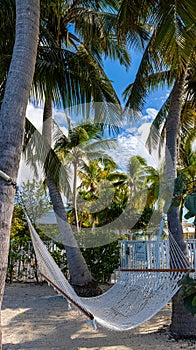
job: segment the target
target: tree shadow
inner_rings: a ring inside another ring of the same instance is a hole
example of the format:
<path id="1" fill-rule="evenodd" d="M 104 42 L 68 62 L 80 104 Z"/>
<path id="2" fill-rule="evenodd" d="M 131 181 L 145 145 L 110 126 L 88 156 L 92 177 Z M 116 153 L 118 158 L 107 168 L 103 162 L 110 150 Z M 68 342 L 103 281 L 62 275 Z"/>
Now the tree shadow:
<path id="1" fill-rule="evenodd" d="M 164 309 L 150 320 L 139 327 L 130 331 L 122 332 L 109 331 L 100 327 L 95 331 L 92 326 L 87 325 L 87 319 L 84 315 L 80 315 L 75 307 L 69 312 L 67 303 L 65 299 L 54 292 L 52 288 L 44 284 L 42 286 L 34 284 L 14 284 L 6 286 L 2 310 L 3 350 L 25 350 L 29 349 L 36 350 L 48 350 L 61 349 L 78 350 L 91 349 L 132 350 L 141 349 L 146 350 L 151 349 L 160 350 L 165 343 L 165 349 L 170 347 L 168 332 L 166 327 L 169 323 L 169 313 Z"/>

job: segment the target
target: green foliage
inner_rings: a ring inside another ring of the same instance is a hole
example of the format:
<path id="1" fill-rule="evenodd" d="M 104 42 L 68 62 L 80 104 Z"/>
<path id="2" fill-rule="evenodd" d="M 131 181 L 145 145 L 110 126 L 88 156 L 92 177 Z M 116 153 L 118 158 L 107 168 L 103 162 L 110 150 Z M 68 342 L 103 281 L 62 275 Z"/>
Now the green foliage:
<path id="1" fill-rule="evenodd" d="M 175 179 L 174 188 L 174 195 L 179 196 L 180 196 L 185 193 L 186 189 L 186 179 L 184 175 L 184 174 L 180 173 L 182 174 L 179 174 L 177 178 Z"/>
<path id="2" fill-rule="evenodd" d="M 88 232 L 82 231 L 76 234 L 77 239 L 81 248 L 82 253 L 91 272 L 94 278 L 99 282 L 109 282 L 111 275 L 115 269 L 119 268 L 120 258 L 120 251 L 118 243 L 113 232 L 105 232 L 97 228 L 94 232 Z M 86 245 L 89 248 L 82 248 Z"/>
<path id="3" fill-rule="evenodd" d="M 23 210 L 21 206 L 19 205 L 15 205 L 14 208 L 12 220 L 11 233 L 10 237 L 12 241 L 13 239 L 18 242 L 26 241 L 30 239 L 30 235 L 27 222 L 25 218 L 25 215 Z"/>
<path id="4" fill-rule="evenodd" d="M 187 189 L 187 183 L 186 185 L 187 180 L 183 173 L 180 173 L 177 177 L 174 182 L 174 196 L 172 200 L 172 205 L 178 207 L 183 203 L 183 199 Z"/>
<path id="5" fill-rule="evenodd" d="M 111 275 L 115 269 L 119 268 L 119 258 L 120 260 L 118 243 L 119 242 L 115 241 L 106 245 L 98 247 L 83 249 L 82 248 L 82 253 L 92 274 L 97 281 L 100 282 L 109 282 L 110 280 Z"/>
<path id="6" fill-rule="evenodd" d="M 34 178 L 33 181 L 29 181 L 29 179 L 26 183 L 22 183 L 21 190 L 22 196 L 22 200 L 26 210 L 32 222 L 35 223 L 37 219 L 41 217 L 44 214 L 48 212 L 51 208 L 51 203 L 49 199 L 49 197 L 43 184 L 43 181 L 36 181 Z M 19 197 L 18 201 L 20 202 L 21 198 Z"/>
<path id="7" fill-rule="evenodd" d="M 35 277 L 38 283 L 37 270 L 38 270 L 37 263 L 35 255 L 34 250 L 30 248 L 29 241 L 27 240 L 28 236 L 24 236 L 22 237 L 17 237 L 16 239 L 12 239 L 10 243 L 10 248 L 8 260 L 8 267 L 6 280 L 10 283 L 12 282 L 15 275 L 15 267 L 16 263 L 18 265 L 17 272 L 17 280 L 22 280 L 27 274 L 27 264 L 29 270 L 29 265 L 31 270 L 31 277 L 29 273 L 28 274 L 28 280 L 30 277 L 33 281 Z"/>
<path id="8" fill-rule="evenodd" d="M 31 243 L 31 239 L 29 230 L 26 218 L 24 212 L 23 208 L 17 203 L 14 207 L 13 215 L 12 219 L 11 232 L 10 239 L 11 237 L 9 254 L 8 259 L 7 282 L 12 282 L 14 278 L 15 274 L 15 267 L 17 264 L 17 280 L 22 280 L 27 275 L 33 281 L 35 277 L 38 283 L 38 276 L 37 271 L 38 269 L 35 254 Z M 39 232 L 41 239 L 46 239 L 46 237 L 37 227 L 37 231 Z M 31 272 L 31 277 L 28 271 L 27 274 L 27 265 Z"/>
<path id="9" fill-rule="evenodd" d="M 189 276 L 189 271 L 179 283 L 181 285 L 181 289 L 179 293 L 179 297 L 182 298 L 183 298 L 185 308 L 193 315 L 195 315 L 196 313 L 196 279 L 194 279 Z"/>
<path id="10" fill-rule="evenodd" d="M 76 234 L 80 246 L 91 246 L 93 244 L 98 246 L 91 248 L 81 249 L 85 259 L 93 275 L 98 282 L 108 282 L 114 270 L 119 267 L 120 253 L 117 240 L 114 241 L 115 237 L 113 232 L 104 232 L 98 229 L 93 232 L 88 232 L 82 231 Z M 7 282 L 12 282 L 14 277 L 15 271 L 14 269 L 17 262 L 20 266 L 18 279 L 20 280 L 26 274 L 27 264 L 31 266 L 32 270 L 32 279 L 37 278 L 37 265 L 35 257 L 34 250 L 29 248 L 30 235 L 23 210 L 19 205 L 15 205 L 11 231 L 11 242 L 8 265 L 7 278 Z M 62 244 L 55 242 L 57 249 L 50 252 L 55 261 L 65 275 L 68 278 L 68 268 L 67 264 L 66 253 Z M 44 240 L 45 237 L 41 232 L 40 234 Z M 103 246 L 103 242 L 109 243 Z"/>
<path id="11" fill-rule="evenodd" d="M 138 219 L 135 225 L 134 225 L 132 229 L 135 230 L 141 230 L 139 229 L 145 230 L 148 226 L 150 220 L 154 211 L 154 209 L 153 208 L 145 207 L 141 215 Z"/>
<path id="12" fill-rule="evenodd" d="M 185 199 L 185 206 L 188 210 L 188 212 L 185 216 L 186 219 L 188 219 L 195 216 L 196 214 L 196 193 L 192 193 L 188 195 L 187 195 Z"/>
<path id="13" fill-rule="evenodd" d="M 57 264 L 58 265 L 65 276 L 68 277 L 68 268 L 67 264 L 66 253 L 64 249 L 58 249 L 60 250 L 55 250 L 51 252 L 50 253 Z"/>
<path id="14" fill-rule="evenodd" d="M 79 187 L 80 203 L 78 198 L 79 218 L 81 227 L 103 226 L 115 221 L 122 213 L 128 203 L 129 193 L 129 188 L 127 175 L 117 170 L 117 167 L 113 160 L 103 158 L 103 162 L 97 161 L 90 161 L 88 165 L 84 165 L 79 173 L 79 176 L 82 181 Z"/>

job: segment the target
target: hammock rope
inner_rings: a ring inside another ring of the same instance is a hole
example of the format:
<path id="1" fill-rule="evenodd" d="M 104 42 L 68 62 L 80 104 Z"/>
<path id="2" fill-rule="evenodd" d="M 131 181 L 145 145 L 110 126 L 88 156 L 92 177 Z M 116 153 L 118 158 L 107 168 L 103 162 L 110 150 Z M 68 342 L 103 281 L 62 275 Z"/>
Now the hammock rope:
<path id="1" fill-rule="evenodd" d="M 190 268 L 186 258 L 173 237 L 171 238 L 172 244 L 172 249 L 177 256 L 176 263 L 173 256 L 173 269 L 135 270 L 125 270 L 121 272 L 118 281 L 106 292 L 98 296 L 89 298 L 79 297 L 67 280 L 58 266 L 53 259 L 47 248 L 38 235 L 29 218 L 27 217 L 29 227 L 34 248 L 40 272 L 45 280 L 55 289 L 72 303 L 78 307 L 90 320 L 95 321 L 107 329 L 122 331 L 134 328 L 148 320 L 164 307 L 176 293 L 180 287 L 178 283 L 183 276 Z"/>
<path id="2" fill-rule="evenodd" d="M 47 248 L 42 241 L 37 233 L 26 213 L 28 224 L 40 272 L 45 280 L 52 285 L 55 290 L 66 298 L 70 302 L 74 305 L 87 316 L 95 327 L 95 321 L 108 329 L 121 331 L 131 329 L 136 327 L 148 320 L 164 307 L 176 293 L 180 287 L 178 283 L 186 271 L 191 270 L 189 263 L 179 246 L 171 233 L 169 236 L 170 262 L 171 269 L 166 269 L 126 270 L 122 271 L 118 280 L 108 291 L 96 297 L 86 298 L 78 296 L 52 257 Z M 16 183 L 6 174 L 0 170 L 0 177 L 17 189 Z"/>

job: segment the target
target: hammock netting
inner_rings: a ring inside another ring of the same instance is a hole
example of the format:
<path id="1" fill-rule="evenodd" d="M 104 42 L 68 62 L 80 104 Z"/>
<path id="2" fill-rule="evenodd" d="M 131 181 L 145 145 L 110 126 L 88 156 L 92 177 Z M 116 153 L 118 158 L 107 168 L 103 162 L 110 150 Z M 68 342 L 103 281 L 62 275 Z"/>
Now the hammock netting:
<path id="1" fill-rule="evenodd" d="M 185 273 L 185 269 L 189 269 L 190 267 L 182 251 L 170 234 L 170 248 L 172 257 L 171 262 L 171 269 L 164 270 L 122 271 L 118 280 L 110 289 L 101 295 L 89 298 L 79 297 L 74 290 L 52 257 L 45 245 L 40 238 L 28 218 L 29 227 L 40 273 L 47 282 L 54 287 L 57 292 L 61 294 L 70 302 L 75 305 L 88 317 L 92 320 L 109 329 L 121 331 L 132 329 L 143 323 L 149 319 L 165 306 L 180 288 L 178 283 Z"/>

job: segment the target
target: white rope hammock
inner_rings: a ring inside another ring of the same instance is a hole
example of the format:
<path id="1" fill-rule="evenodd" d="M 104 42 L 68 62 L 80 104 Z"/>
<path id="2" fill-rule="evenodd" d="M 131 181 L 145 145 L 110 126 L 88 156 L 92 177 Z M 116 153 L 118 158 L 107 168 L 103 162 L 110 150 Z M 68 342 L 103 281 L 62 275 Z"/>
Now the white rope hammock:
<path id="1" fill-rule="evenodd" d="M 84 298 L 78 296 L 61 271 L 35 230 L 27 216 L 28 223 L 36 256 L 40 272 L 46 281 L 50 284 L 70 302 L 77 306 L 80 310 L 94 322 L 97 321 L 100 325 L 113 330 L 127 330 L 136 327 L 149 319 L 159 311 L 175 294 L 179 289 L 178 281 L 183 277 L 184 273 L 191 269 L 182 251 L 174 239 L 172 235 L 169 235 L 170 245 L 170 263 L 171 269 L 133 270 L 124 270 L 115 285 L 102 295 L 96 297 Z M 0 177 L 16 188 L 16 183 L 6 174 L 0 170 Z"/>
<path id="2" fill-rule="evenodd" d="M 108 291 L 96 297 L 86 298 L 77 296 L 74 290 L 65 277 L 40 238 L 28 218 L 28 222 L 34 248 L 40 272 L 45 280 L 51 285 L 70 302 L 77 306 L 87 317 L 105 327 L 114 330 L 124 331 L 134 328 L 148 320 L 167 304 L 179 289 L 178 281 L 182 278 L 184 274 L 190 267 L 183 253 L 171 234 L 170 237 L 170 249 L 173 257 L 171 263 L 171 269 L 143 270 L 126 270 L 122 271 L 118 280 Z"/>

